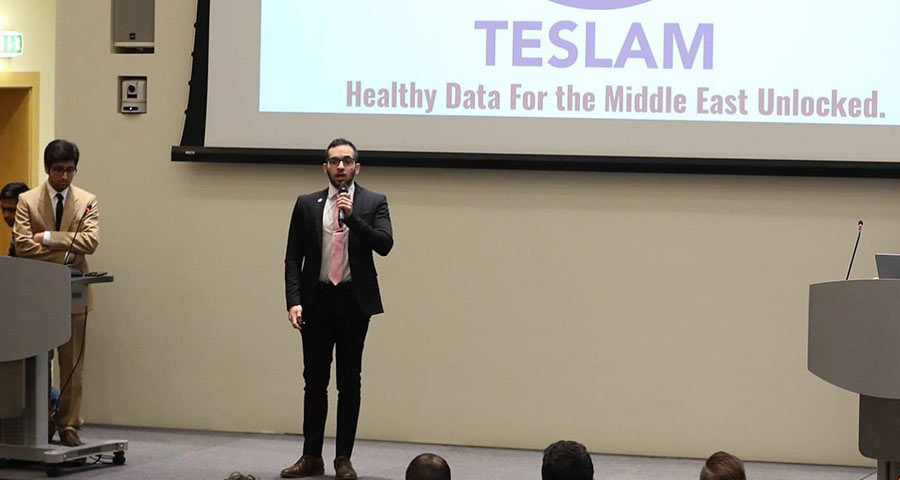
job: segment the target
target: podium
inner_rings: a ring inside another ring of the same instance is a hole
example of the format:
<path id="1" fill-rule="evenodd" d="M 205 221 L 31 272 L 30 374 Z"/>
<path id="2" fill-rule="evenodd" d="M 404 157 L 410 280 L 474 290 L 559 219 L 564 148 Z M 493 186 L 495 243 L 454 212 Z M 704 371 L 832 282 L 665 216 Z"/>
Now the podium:
<path id="1" fill-rule="evenodd" d="M 877 480 L 896 480 L 900 474 L 897 462 L 900 458 L 900 279 L 872 279 L 828 282 L 810 285 L 809 299 L 808 370 L 833 385 L 859 394 L 859 450 L 861 455 L 878 460 Z"/>
<path id="2" fill-rule="evenodd" d="M 0 323 L 0 374 L 6 375 L 0 381 L 5 386 L 0 393 L 0 459 L 40 462 L 48 465 L 48 475 L 57 476 L 61 464 L 104 453 L 114 453 L 114 464 L 123 464 L 128 444 L 127 440 L 114 440 L 88 443 L 75 447 L 67 447 L 48 443 L 48 352 L 67 341 L 72 334 L 70 317 L 72 308 L 87 305 L 87 284 L 113 282 L 113 276 L 96 276 L 72 277 L 69 268 L 58 264 L 33 260 L 0 256 L 0 310 L 3 319 Z"/>

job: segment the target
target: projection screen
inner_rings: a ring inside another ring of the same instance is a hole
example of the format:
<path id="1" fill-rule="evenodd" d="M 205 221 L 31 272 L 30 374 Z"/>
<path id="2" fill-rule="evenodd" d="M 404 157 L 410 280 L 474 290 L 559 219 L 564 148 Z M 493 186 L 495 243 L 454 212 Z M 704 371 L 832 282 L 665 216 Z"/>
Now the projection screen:
<path id="1" fill-rule="evenodd" d="M 530 163 L 570 168 L 572 163 L 603 169 L 603 164 L 664 165 L 676 172 L 678 164 L 769 169 L 817 167 L 858 175 L 866 171 L 896 177 L 900 135 L 900 31 L 892 23 L 900 14 L 900 1 L 870 0 L 864 6 L 835 1 L 821 2 L 670 0 L 458 0 L 453 2 L 330 0 L 199 0 L 198 25 L 205 22 L 203 4 L 208 3 L 208 52 L 195 52 L 191 99 L 205 86 L 204 108 L 189 107 L 187 123 L 202 122 L 203 138 L 173 148 L 173 158 L 213 147 L 219 156 L 240 151 L 242 161 L 266 161 L 268 151 L 308 164 L 331 138 L 346 137 L 383 159 L 402 158 L 400 164 L 489 167 L 498 159 L 526 169 Z"/>

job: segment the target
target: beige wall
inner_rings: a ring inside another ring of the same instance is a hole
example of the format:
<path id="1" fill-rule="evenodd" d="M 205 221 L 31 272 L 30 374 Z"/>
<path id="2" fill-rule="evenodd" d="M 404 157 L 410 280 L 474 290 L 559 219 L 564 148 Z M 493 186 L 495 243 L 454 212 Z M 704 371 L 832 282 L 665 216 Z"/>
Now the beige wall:
<path id="1" fill-rule="evenodd" d="M 900 190 L 893 180 L 363 168 L 360 183 L 389 195 L 396 238 L 394 253 L 378 262 L 387 313 L 373 319 L 365 359 L 361 438 L 536 448 L 563 437 L 582 440 L 594 452 L 700 457 L 725 448 L 747 459 L 838 464 L 872 464 L 857 453 L 857 398 L 812 376 L 806 369 L 807 284 L 844 276 L 859 216 L 868 220 L 854 275 L 873 276 L 875 251 L 900 251 Z M 283 302 L 282 261 L 288 220 L 295 195 L 325 186 L 320 168 L 300 166 L 187 164 L 169 162 L 169 148 L 179 141 L 189 79 L 194 1 L 157 0 L 157 53 L 140 57 L 109 54 L 109 0 L 59 3 L 58 51 L 57 133 L 78 142 L 84 155 L 77 182 L 100 196 L 103 240 L 90 265 L 116 274 L 116 282 L 96 288 L 96 310 L 89 319 L 85 416 L 88 422 L 220 430 L 296 432 L 301 428 L 300 341 L 287 324 Z M 149 114 L 126 116 L 115 113 L 117 75 L 148 75 Z"/>
<path id="2" fill-rule="evenodd" d="M 56 48 L 55 35 L 56 0 L 0 0 L 0 30 L 15 30 L 23 33 L 24 40 L 23 53 L 20 57 L 0 59 L 0 71 L 29 72 L 40 72 L 39 138 L 41 147 L 54 139 L 55 57 Z M 35 163 L 40 165 L 42 147 L 36 154 Z M 41 168 L 39 174 L 42 182 L 47 176 Z"/>

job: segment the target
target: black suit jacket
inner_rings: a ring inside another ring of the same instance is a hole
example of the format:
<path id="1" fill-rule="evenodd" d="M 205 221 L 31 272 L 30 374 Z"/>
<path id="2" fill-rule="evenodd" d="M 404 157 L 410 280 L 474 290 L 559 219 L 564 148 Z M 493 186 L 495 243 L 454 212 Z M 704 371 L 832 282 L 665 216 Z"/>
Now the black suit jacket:
<path id="1" fill-rule="evenodd" d="M 353 201 L 353 213 L 345 219 L 345 225 L 349 228 L 348 239 L 348 254 L 353 290 L 363 312 L 368 315 L 382 313 L 383 309 L 372 252 L 386 257 L 393 245 L 392 230 L 386 195 L 366 190 L 356 182 Z M 293 210 L 290 225 L 285 260 L 285 283 L 287 309 L 299 304 L 306 308 L 313 304 L 319 291 L 319 277 L 322 259 L 322 220 L 328 189 L 298 197 Z"/>

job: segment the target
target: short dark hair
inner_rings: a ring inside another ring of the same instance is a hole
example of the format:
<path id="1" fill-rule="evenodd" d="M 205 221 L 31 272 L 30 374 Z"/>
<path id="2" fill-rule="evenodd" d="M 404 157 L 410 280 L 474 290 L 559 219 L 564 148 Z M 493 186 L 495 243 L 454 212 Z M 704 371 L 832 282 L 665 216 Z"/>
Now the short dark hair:
<path id="1" fill-rule="evenodd" d="M 592 480 L 594 473 L 593 464 L 591 458 L 584 445 L 575 441 L 561 440 L 549 445 L 544 451 L 541 475 L 543 480 Z"/>
<path id="2" fill-rule="evenodd" d="M 358 151 L 355 145 L 350 141 L 344 138 L 336 138 L 330 142 L 325 151 L 326 161 L 328 158 L 328 151 L 333 148 L 340 146 L 347 145 L 352 148 L 355 160 L 359 159 Z"/>
<path id="3" fill-rule="evenodd" d="M 410 463 L 406 471 L 405 476 L 406 480 L 451 480 L 451 475 L 450 468 L 446 461 L 438 455 L 430 453 L 423 453 L 414 458 Z"/>
<path id="4" fill-rule="evenodd" d="M 18 182 L 13 182 L 5 185 L 0 191 L 0 199 L 17 199 L 20 194 L 30 190 L 26 184 Z"/>
<path id="5" fill-rule="evenodd" d="M 743 462 L 735 456 L 723 451 L 719 451 L 709 457 L 701 471 L 700 476 L 700 480 L 746 480 Z"/>
<path id="6" fill-rule="evenodd" d="M 48 144 L 44 151 L 44 164 L 45 168 L 50 168 L 53 164 L 63 162 L 73 161 L 77 168 L 79 157 L 79 150 L 75 144 L 66 140 L 60 139 L 55 139 Z"/>

